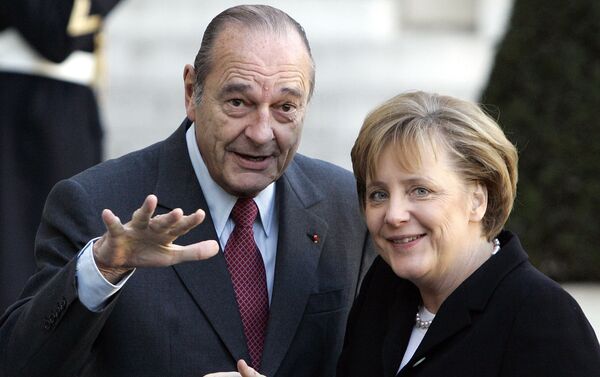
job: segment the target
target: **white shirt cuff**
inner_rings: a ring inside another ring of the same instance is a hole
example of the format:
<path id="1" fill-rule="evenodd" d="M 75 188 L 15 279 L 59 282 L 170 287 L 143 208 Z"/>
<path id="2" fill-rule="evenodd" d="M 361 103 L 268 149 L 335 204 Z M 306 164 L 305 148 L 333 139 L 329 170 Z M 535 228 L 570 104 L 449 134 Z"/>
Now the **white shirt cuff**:
<path id="1" fill-rule="evenodd" d="M 92 311 L 97 312 L 101 311 L 105 306 L 110 297 L 119 291 L 133 274 L 135 269 L 125 276 L 119 283 L 115 285 L 106 280 L 96 265 L 93 254 L 93 245 L 100 237 L 90 240 L 79 253 L 76 268 L 77 288 L 79 299 L 85 307 Z"/>

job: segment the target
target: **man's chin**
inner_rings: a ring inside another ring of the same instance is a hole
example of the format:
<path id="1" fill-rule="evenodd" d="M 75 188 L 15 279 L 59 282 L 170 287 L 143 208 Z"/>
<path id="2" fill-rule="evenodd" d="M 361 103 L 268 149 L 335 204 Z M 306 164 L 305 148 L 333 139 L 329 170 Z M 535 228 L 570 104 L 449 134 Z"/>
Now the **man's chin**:
<path id="1" fill-rule="evenodd" d="M 275 181 L 277 177 L 272 177 L 254 173 L 242 173 L 237 175 L 235 180 L 230 180 L 226 190 L 231 194 L 240 197 L 253 197 L 257 195 L 270 184 Z"/>

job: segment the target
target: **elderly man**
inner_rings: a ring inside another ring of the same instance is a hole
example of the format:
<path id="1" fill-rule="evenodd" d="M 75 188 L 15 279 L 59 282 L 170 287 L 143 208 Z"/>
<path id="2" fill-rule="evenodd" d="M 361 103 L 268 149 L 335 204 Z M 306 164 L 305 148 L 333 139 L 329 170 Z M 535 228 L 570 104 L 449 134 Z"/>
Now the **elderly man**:
<path id="1" fill-rule="evenodd" d="M 303 28 L 284 12 L 268 6 L 238 6 L 220 13 L 208 26 L 194 65 L 184 67 L 186 120 L 168 139 L 147 148 L 97 166 L 58 184 L 48 197 L 35 249 L 39 268 L 20 298 L 0 319 L 0 367 L 6 376 L 198 376 L 217 371 L 234 370 L 240 358 L 268 376 L 334 376 L 346 319 L 360 279 L 373 257 L 371 244 L 357 205 L 352 174 L 332 165 L 296 154 L 307 105 L 314 86 L 314 64 Z"/>

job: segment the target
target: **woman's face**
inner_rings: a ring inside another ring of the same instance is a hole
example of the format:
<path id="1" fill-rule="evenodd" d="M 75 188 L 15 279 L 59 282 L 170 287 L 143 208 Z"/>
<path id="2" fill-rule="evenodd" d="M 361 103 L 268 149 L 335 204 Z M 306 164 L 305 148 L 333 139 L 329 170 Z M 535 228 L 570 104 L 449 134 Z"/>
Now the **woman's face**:
<path id="1" fill-rule="evenodd" d="M 405 171 L 398 162 L 401 157 L 392 145 L 384 149 L 377 164 L 377 174 L 371 179 L 367 179 L 365 205 L 365 212 L 367 225 L 383 259 L 390 265 L 396 275 L 411 281 L 420 287 L 424 286 L 435 289 L 458 286 L 470 273 L 469 268 L 478 257 L 483 239 L 480 222 L 485 212 L 487 196 L 484 188 L 477 184 L 468 184 L 456 173 L 447 151 L 442 150 L 422 156 L 420 166 L 413 171 Z"/>

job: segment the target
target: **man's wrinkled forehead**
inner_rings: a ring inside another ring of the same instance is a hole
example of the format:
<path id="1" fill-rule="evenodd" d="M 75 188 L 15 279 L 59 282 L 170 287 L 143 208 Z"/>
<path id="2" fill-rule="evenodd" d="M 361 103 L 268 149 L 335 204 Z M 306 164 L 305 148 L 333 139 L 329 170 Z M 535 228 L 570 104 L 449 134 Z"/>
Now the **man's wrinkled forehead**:
<path id="1" fill-rule="evenodd" d="M 265 63 L 265 67 L 271 64 L 272 72 L 264 71 L 265 75 L 280 71 L 298 72 L 307 85 L 304 89 L 309 97 L 312 93 L 314 84 L 314 62 L 306 45 L 298 31 L 290 25 L 283 25 L 284 29 L 274 29 L 261 24 L 254 26 L 233 22 L 228 22 L 218 35 L 211 54 L 213 62 L 212 70 L 217 69 L 233 62 L 242 64 L 251 69 L 247 64 L 260 63 Z"/>
<path id="2" fill-rule="evenodd" d="M 233 29 L 225 32 L 218 39 L 212 55 L 214 60 L 211 72 L 215 76 L 219 76 L 222 83 L 256 78 L 263 82 L 279 83 L 302 81 L 302 88 L 295 88 L 306 93 L 310 92 L 312 66 L 310 58 L 302 46 L 302 42 L 297 35 L 277 35 L 262 32 L 238 30 Z M 289 90 L 294 92 L 294 87 L 290 86 Z M 230 89 L 241 89 L 234 86 Z"/>

